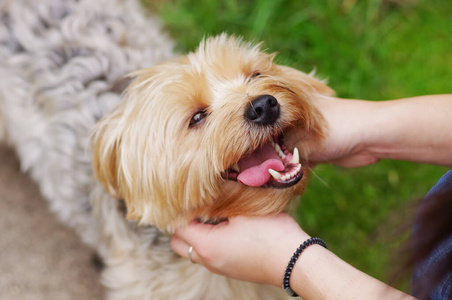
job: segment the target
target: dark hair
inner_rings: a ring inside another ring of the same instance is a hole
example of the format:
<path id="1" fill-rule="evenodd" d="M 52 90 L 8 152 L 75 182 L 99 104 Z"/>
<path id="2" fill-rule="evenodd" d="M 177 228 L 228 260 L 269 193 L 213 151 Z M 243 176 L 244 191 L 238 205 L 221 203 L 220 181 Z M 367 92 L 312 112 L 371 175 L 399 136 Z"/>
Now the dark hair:
<path id="1" fill-rule="evenodd" d="M 414 268 L 420 265 L 428 259 L 439 247 L 443 246 L 446 241 L 452 237 L 452 189 L 443 191 L 427 196 L 420 204 L 416 215 L 412 234 L 405 250 L 409 251 L 408 260 L 406 261 L 405 268 Z M 433 268 L 428 269 L 426 274 L 421 278 L 413 280 L 413 294 L 420 299 L 430 299 L 430 294 L 433 290 L 446 276 L 452 272 L 452 248 L 450 251 L 440 257 Z M 449 285 L 452 286 L 452 277 L 451 275 Z M 452 300 L 452 291 L 448 295 Z"/>

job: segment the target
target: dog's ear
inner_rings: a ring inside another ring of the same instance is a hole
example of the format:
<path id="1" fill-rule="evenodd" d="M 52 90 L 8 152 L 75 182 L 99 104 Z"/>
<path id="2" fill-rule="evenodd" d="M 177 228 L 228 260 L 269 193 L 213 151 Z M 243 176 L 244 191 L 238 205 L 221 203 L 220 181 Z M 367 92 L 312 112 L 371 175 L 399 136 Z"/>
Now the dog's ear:
<path id="1" fill-rule="evenodd" d="M 325 95 L 330 96 L 334 96 L 335 94 L 334 90 L 327 86 L 325 82 L 314 77 L 314 72 L 311 72 L 311 74 L 307 74 L 286 66 L 278 65 L 277 68 L 280 72 L 278 75 L 301 88 L 305 91 L 310 91 L 319 93 Z"/>
<path id="2" fill-rule="evenodd" d="M 124 152 L 123 138 L 124 134 L 131 134 L 127 130 L 127 125 L 136 113 L 136 109 L 127 109 L 130 107 L 139 109 L 140 106 L 136 103 L 136 86 L 141 82 L 150 80 L 156 72 L 152 69 L 142 69 L 131 74 L 125 78 L 129 85 L 121 95 L 121 101 L 115 109 L 96 124 L 91 135 L 91 147 L 93 162 L 93 166 L 97 179 L 106 189 L 109 194 L 116 198 L 125 198 L 124 177 L 122 164 L 124 159 L 121 154 Z"/>
<path id="3" fill-rule="evenodd" d="M 320 111 L 315 107 L 315 98 L 320 95 L 330 96 L 334 96 L 334 91 L 321 80 L 315 78 L 313 73 L 307 74 L 289 67 L 280 65 L 275 65 L 275 75 L 283 80 L 288 88 L 295 94 L 303 107 L 304 115 L 299 119 L 300 123 L 297 128 L 301 129 L 286 140 L 290 144 L 297 145 L 301 156 L 304 160 L 309 161 L 309 155 L 314 149 L 318 148 L 324 137 L 327 129 L 327 125 Z"/>
<path id="4" fill-rule="evenodd" d="M 109 194 L 116 198 L 125 198 L 126 189 L 124 185 L 127 180 L 123 169 L 124 159 L 123 154 L 127 152 L 123 149 L 131 145 L 124 145 L 123 138 L 125 134 L 130 136 L 130 130 L 128 130 L 126 125 L 130 123 L 130 120 L 134 119 L 141 107 L 138 103 L 138 98 L 136 90 L 141 90 L 137 86 L 144 82 L 149 82 L 158 71 L 157 67 L 142 69 L 135 72 L 124 78 L 128 84 L 121 96 L 121 101 L 115 109 L 96 124 L 91 135 L 91 149 L 93 157 L 93 167 L 98 181 L 103 184 Z"/>
<path id="5" fill-rule="evenodd" d="M 101 184 L 103 184 L 109 194 L 116 198 L 122 198 L 119 188 L 119 181 L 118 175 L 121 139 L 115 132 L 117 120 L 112 116 L 108 116 L 107 118 L 100 121 L 95 127 L 91 137 L 91 145 L 93 157 L 93 165 L 96 177 Z"/>
<path id="6" fill-rule="evenodd" d="M 166 119 L 168 108 L 172 105 L 162 93 L 162 86 L 173 82 L 167 79 L 173 74 L 174 63 L 168 63 L 137 71 L 130 75 L 131 81 L 124 93 L 118 106 L 95 125 L 91 137 L 91 148 L 93 160 L 93 166 L 97 179 L 111 196 L 125 201 L 127 208 L 127 219 L 157 226 L 164 224 L 168 224 L 173 216 L 171 215 L 177 207 L 169 205 L 167 199 L 172 197 L 169 179 L 173 177 L 167 173 L 172 171 L 164 164 L 173 161 L 172 156 L 168 154 L 174 147 L 163 138 L 170 134 L 181 120 L 174 118 Z M 169 141 L 178 140 L 174 136 L 167 140 Z M 168 155 L 171 159 L 165 159 Z"/>

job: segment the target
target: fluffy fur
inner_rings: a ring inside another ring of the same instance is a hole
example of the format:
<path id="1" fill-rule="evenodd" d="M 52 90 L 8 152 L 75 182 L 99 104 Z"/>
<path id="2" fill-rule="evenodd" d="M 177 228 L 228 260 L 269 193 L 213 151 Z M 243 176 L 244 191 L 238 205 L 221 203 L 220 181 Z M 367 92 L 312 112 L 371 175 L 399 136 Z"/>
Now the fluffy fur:
<path id="1" fill-rule="evenodd" d="M 171 41 L 163 34 L 155 17 L 145 16 L 136 1 L 106 0 L 5 0 L 0 5 L 0 138 L 16 149 L 23 170 L 30 173 L 39 185 L 51 208 L 63 222 L 74 228 L 81 238 L 99 253 L 106 265 L 101 277 L 111 299 L 265 299 L 286 298 L 282 289 L 232 280 L 212 274 L 203 268 L 175 255 L 171 250 L 167 233 L 195 218 L 213 221 L 237 215 L 263 215 L 282 211 L 305 187 L 308 169 L 300 182 L 284 189 L 251 187 L 227 178 L 231 166 L 260 148 L 278 134 L 284 136 L 284 142 L 290 152 L 297 146 L 301 153 L 322 137 L 322 118 L 308 100 L 317 93 L 332 94 L 328 87 L 311 76 L 273 62 L 274 55 L 263 53 L 260 48 L 225 35 L 203 41 L 197 51 L 181 57 L 174 57 Z M 281 111 L 276 123 L 267 126 L 253 124 L 244 119 L 244 111 L 251 101 L 261 95 L 273 95 L 278 101 Z M 205 114 L 205 121 L 195 126 L 190 126 L 190 121 L 200 110 Z"/>

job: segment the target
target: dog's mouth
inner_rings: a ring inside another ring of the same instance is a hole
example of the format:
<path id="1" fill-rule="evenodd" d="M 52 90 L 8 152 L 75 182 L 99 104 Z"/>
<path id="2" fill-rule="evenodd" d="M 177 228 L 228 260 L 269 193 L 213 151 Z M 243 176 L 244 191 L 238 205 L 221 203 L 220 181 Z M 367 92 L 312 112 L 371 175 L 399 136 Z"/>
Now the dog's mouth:
<path id="1" fill-rule="evenodd" d="M 290 153 L 283 141 L 283 134 L 278 134 L 269 141 L 251 153 L 244 156 L 234 165 L 227 170 L 226 179 L 237 181 L 245 185 L 252 187 L 278 188 L 282 189 L 291 187 L 298 183 L 303 178 L 303 170 L 299 160 L 298 148 L 294 148 L 293 153 Z"/>

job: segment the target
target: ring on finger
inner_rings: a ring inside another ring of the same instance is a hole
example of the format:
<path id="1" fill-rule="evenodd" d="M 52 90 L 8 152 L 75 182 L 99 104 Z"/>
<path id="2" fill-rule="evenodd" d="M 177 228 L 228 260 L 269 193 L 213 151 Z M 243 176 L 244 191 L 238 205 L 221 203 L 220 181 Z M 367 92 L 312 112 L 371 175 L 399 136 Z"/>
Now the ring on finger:
<path id="1" fill-rule="evenodd" d="M 190 261 L 191 262 L 194 264 L 196 263 L 193 261 L 191 256 L 194 249 L 191 245 L 188 250 L 188 258 Z"/>

